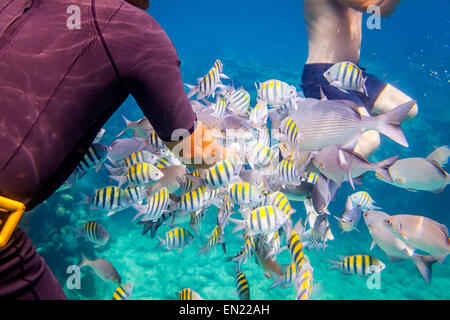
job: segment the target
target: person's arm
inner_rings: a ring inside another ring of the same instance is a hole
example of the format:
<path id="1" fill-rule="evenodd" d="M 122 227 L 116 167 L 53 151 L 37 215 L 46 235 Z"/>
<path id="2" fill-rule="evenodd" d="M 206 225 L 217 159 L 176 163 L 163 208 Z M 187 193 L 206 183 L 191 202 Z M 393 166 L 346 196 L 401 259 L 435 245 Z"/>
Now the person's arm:
<path id="1" fill-rule="evenodd" d="M 169 37 L 154 19 L 144 11 L 132 7 L 125 3 L 106 29 L 110 39 L 105 40 L 112 45 L 112 56 L 118 66 L 119 72 L 127 89 L 133 96 L 146 117 L 147 117 L 159 136 L 171 150 L 181 150 L 181 153 L 175 152 L 186 165 L 192 168 L 209 167 L 215 163 L 211 159 L 211 153 L 217 160 L 227 157 L 226 150 L 220 146 L 206 128 L 196 122 L 196 116 L 188 99 L 181 77 L 177 53 Z M 186 137 L 179 142 L 179 135 L 173 137 L 172 133 L 176 130 Z M 205 153 L 205 149 L 215 151 Z"/>

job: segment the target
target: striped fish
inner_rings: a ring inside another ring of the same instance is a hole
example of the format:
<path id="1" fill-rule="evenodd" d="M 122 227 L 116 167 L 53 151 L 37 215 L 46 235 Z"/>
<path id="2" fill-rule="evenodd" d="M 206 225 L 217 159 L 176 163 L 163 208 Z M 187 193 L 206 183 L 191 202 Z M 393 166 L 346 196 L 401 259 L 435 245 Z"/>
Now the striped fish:
<path id="1" fill-rule="evenodd" d="M 108 176 L 112 179 L 118 182 L 118 186 L 120 187 L 126 182 L 133 185 L 142 186 L 149 186 L 153 185 L 165 175 L 158 168 L 151 164 L 147 163 L 142 163 L 140 162 L 128 168 L 126 176 Z"/>
<path id="2" fill-rule="evenodd" d="M 306 263 L 307 264 L 304 264 L 302 269 L 298 277 L 297 276 L 296 287 L 296 299 L 294 300 L 309 300 L 310 298 L 312 286 L 313 278 L 313 270 L 310 264 Z"/>
<path id="3" fill-rule="evenodd" d="M 229 219 L 232 212 L 232 208 L 231 201 L 230 197 L 227 195 L 225 195 L 222 206 L 218 212 L 217 219 L 217 223 L 221 228 L 223 231 L 225 227 L 229 222 Z"/>
<path id="4" fill-rule="evenodd" d="M 164 148 L 166 147 L 164 142 L 160 139 L 155 130 L 151 130 L 151 131 L 148 137 L 148 141 L 149 145 L 151 145 L 160 148 Z"/>
<path id="5" fill-rule="evenodd" d="M 176 156 L 172 155 L 164 155 L 166 156 L 159 157 L 154 164 L 158 169 L 160 169 L 171 166 L 176 165 L 182 165 L 182 164 Z"/>
<path id="6" fill-rule="evenodd" d="M 151 196 L 147 198 L 147 205 L 134 204 L 133 206 L 139 213 L 134 217 L 133 221 L 139 217 L 139 216 L 144 215 L 142 219 L 144 221 L 149 220 L 153 221 L 158 219 L 165 212 L 166 212 L 170 202 L 169 193 L 168 189 L 166 187 L 162 187 L 161 189 L 156 192 Z"/>
<path id="7" fill-rule="evenodd" d="M 213 107 L 214 109 L 214 113 L 217 117 L 222 118 L 224 117 L 227 112 L 227 106 L 228 104 L 226 99 L 218 96 L 215 103 Z"/>
<path id="8" fill-rule="evenodd" d="M 297 94 L 297 89 L 293 86 L 291 86 L 285 82 L 275 79 L 271 79 L 259 84 L 259 86 L 255 83 L 256 88 L 258 93 L 258 99 L 266 101 L 269 105 L 273 105 L 277 106 L 282 105 L 296 98 Z"/>
<path id="9" fill-rule="evenodd" d="M 95 244 L 97 245 L 94 247 L 98 247 L 106 244 L 109 238 L 109 234 L 107 230 L 101 225 L 95 221 L 89 221 L 85 223 L 84 222 L 81 232 L 84 237 L 84 239 Z"/>
<path id="10" fill-rule="evenodd" d="M 286 184 L 299 185 L 301 182 L 301 180 L 299 172 L 295 165 L 294 161 L 287 159 L 283 159 L 283 160 L 279 162 L 276 171 L 276 177 L 280 180 L 282 184 Z"/>
<path id="11" fill-rule="evenodd" d="M 289 216 L 297 211 L 291 206 L 291 205 L 287 196 L 283 193 L 279 191 L 277 191 L 271 193 L 267 195 L 266 201 L 266 205 L 271 205 L 279 208 L 280 209 L 288 216 Z"/>
<path id="12" fill-rule="evenodd" d="M 268 167 L 273 159 L 274 155 L 273 150 L 269 147 L 257 141 L 253 140 L 248 143 L 246 147 L 247 147 L 246 152 L 246 156 L 249 164 L 252 169 L 262 169 Z"/>
<path id="13" fill-rule="evenodd" d="M 264 260 L 271 258 L 272 260 L 280 251 L 280 238 L 278 230 L 276 231 L 271 233 L 267 235 L 263 235 L 260 239 L 260 244 L 262 241 L 262 244 L 268 253 L 265 255 Z"/>
<path id="14" fill-rule="evenodd" d="M 111 146 L 102 145 L 104 144 L 93 143 L 88 149 L 86 153 L 83 157 L 78 165 L 75 170 L 75 178 L 80 179 L 89 171 L 95 167 L 97 173 L 100 169 L 107 156 L 109 151 L 111 150 Z"/>
<path id="15" fill-rule="evenodd" d="M 243 272 L 236 268 L 235 275 L 235 281 L 237 294 L 240 300 L 250 300 L 250 290 L 248 281 L 246 277 Z"/>
<path id="16" fill-rule="evenodd" d="M 219 74 L 220 78 L 231 79 L 228 76 L 223 73 L 223 64 L 220 59 L 217 59 L 214 63 L 213 68 L 216 68 Z"/>
<path id="17" fill-rule="evenodd" d="M 236 262 L 239 267 L 243 262 L 245 264 L 249 258 L 253 255 L 256 249 L 256 242 L 254 236 L 248 234 L 247 229 L 244 229 L 243 234 L 244 241 L 244 245 L 238 253 L 234 256 L 227 257 L 224 261 L 227 262 L 231 261 Z"/>
<path id="18" fill-rule="evenodd" d="M 141 162 L 152 164 L 155 164 L 158 159 L 158 157 L 154 154 L 148 151 L 144 150 L 140 151 L 134 152 L 127 157 L 123 160 L 123 165 L 127 168 L 131 167 Z"/>
<path id="19" fill-rule="evenodd" d="M 155 221 L 149 221 L 151 220 L 137 222 L 137 225 L 142 225 L 144 226 L 142 234 L 145 235 L 149 230 L 151 231 L 150 236 L 153 239 L 156 234 L 156 232 L 161 225 L 167 221 L 175 216 L 175 211 L 169 211 L 171 212 L 166 211 Z"/>
<path id="20" fill-rule="evenodd" d="M 257 186 L 251 185 L 249 182 L 240 181 L 230 185 L 227 192 L 232 201 L 237 204 L 243 206 L 254 206 L 260 204 L 264 200 L 264 196 Z"/>
<path id="21" fill-rule="evenodd" d="M 146 193 L 144 187 L 138 186 L 134 186 L 136 187 L 127 187 L 123 189 L 128 195 L 132 204 L 141 204 L 144 199 L 146 195 Z"/>
<path id="22" fill-rule="evenodd" d="M 300 146 L 301 138 L 297 125 L 295 121 L 292 117 L 286 117 L 280 124 L 278 128 L 279 132 L 278 138 L 280 141 L 285 143 L 290 149 L 291 150 L 298 150 Z"/>
<path id="23" fill-rule="evenodd" d="M 230 217 L 230 221 L 234 222 L 236 225 L 232 232 L 234 233 L 242 229 L 247 228 L 249 235 L 264 234 L 268 234 L 279 229 L 286 221 L 288 217 L 286 214 L 276 207 L 270 206 L 261 206 L 251 211 L 248 215 L 245 220 L 239 220 L 231 218 Z M 244 214 L 244 210 L 241 210 L 241 213 Z M 268 239 L 269 242 L 271 239 Z"/>
<path id="24" fill-rule="evenodd" d="M 325 71 L 324 76 L 331 85 L 348 94 L 348 90 L 353 90 L 358 92 L 363 93 L 368 96 L 366 87 L 365 86 L 365 82 L 367 78 L 363 76 L 362 71 L 353 62 L 344 61 L 335 64 Z"/>
<path id="25" fill-rule="evenodd" d="M 129 206 L 130 199 L 127 193 L 123 190 L 118 187 L 114 186 L 106 186 L 108 187 L 99 188 L 94 191 L 94 196 L 90 197 L 84 194 L 80 195 L 84 198 L 78 204 L 85 204 L 90 203 L 92 209 L 95 209 L 104 211 L 108 211 L 108 216 L 115 214 L 116 212 L 124 209 Z"/>
<path id="26" fill-rule="evenodd" d="M 210 96 L 214 97 L 216 88 L 221 85 L 220 77 L 219 72 L 215 67 L 212 67 L 204 77 L 198 80 L 198 84 L 197 86 L 185 84 L 190 89 L 187 95 L 189 99 L 197 93 L 197 99 L 202 99 Z"/>
<path id="27" fill-rule="evenodd" d="M 251 109 L 249 117 L 250 122 L 249 123 L 251 127 L 255 128 L 259 128 L 264 126 L 267 124 L 268 112 L 267 103 L 264 101 L 258 101 L 257 105 L 253 108 Z"/>
<path id="28" fill-rule="evenodd" d="M 206 186 L 202 186 L 190 191 L 185 193 L 181 195 L 179 202 L 176 203 L 176 209 L 188 212 L 195 211 L 202 209 L 206 202 L 209 198 L 209 190 Z"/>
<path id="29" fill-rule="evenodd" d="M 296 270 L 301 270 L 303 265 L 305 262 L 305 256 L 302 243 L 299 235 L 295 230 L 291 231 L 291 232 L 287 241 L 287 245 L 290 252 L 291 259 L 294 264 L 295 264 L 296 268 Z"/>
<path id="30" fill-rule="evenodd" d="M 180 291 L 175 293 L 178 299 L 181 300 L 204 300 L 198 293 L 193 290 L 189 288 L 185 288 Z"/>
<path id="31" fill-rule="evenodd" d="M 225 241 L 223 237 L 223 231 L 219 225 L 216 225 L 213 230 L 210 237 L 209 236 L 208 242 L 204 245 L 200 247 L 200 250 L 197 255 L 206 254 L 207 254 L 219 243 L 221 243 L 224 251 L 226 253 L 225 245 Z"/>
<path id="32" fill-rule="evenodd" d="M 132 292 L 133 287 L 133 283 L 131 281 L 130 283 L 126 283 L 116 288 L 115 292 L 113 294 L 112 300 L 129 300 L 130 296 Z"/>
<path id="33" fill-rule="evenodd" d="M 354 207 L 358 206 L 361 207 L 362 212 L 363 211 L 372 210 L 378 210 L 382 208 L 373 205 L 376 201 L 371 198 L 371 197 L 367 192 L 363 191 L 358 191 L 360 192 L 353 193 L 350 197 Z"/>
<path id="34" fill-rule="evenodd" d="M 205 183 L 216 188 L 227 185 L 235 178 L 239 175 L 242 165 L 239 160 L 234 158 L 225 159 L 218 162 L 213 166 L 207 170 L 203 172 L 202 177 Z"/>
<path id="35" fill-rule="evenodd" d="M 160 243 L 155 247 L 157 248 L 162 246 L 166 246 L 166 250 L 170 250 L 177 249 L 180 253 L 184 248 L 184 247 L 188 245 L 192 242 L 194 238 L 192 234 L 186 229 L 179 227 L 175 227 L 167 232 L 164 239 L 156 235 Z"/>
<path id="36" fill-rule="evenodd" d="M 269 291 L 270 290 L 278 286 L 279 286 L 284 289 L 289 287 L 293 285 L 296 281 L 297 274 L 296 269 L 295 263 L 290 263 L 290 264 L 286 266 L 285 272 L 281 275 L 277 274 L 277 273 L 270 270 L 270 274 L 274 281 L 272 285 L 269 287 Z"/>
<path id="37" fill-rule="evenodd" d="M 354 274 L 362 277 L 371 275 L 371 274 L 382 271 L 385 267 L 384 263 L 377 259 L 368 255 L 355 255 L 351 256 L 338 256 L 340 261 L 327 260 L 333 264 L 328 270 L 336 269 L 340 269 L 341 272 L 345 274 Z"/>
<path id="38" fill-rule="evenodd" d="M 198 228 L 201 226 L 201 222 L 205 215 L 205 211 L 206 212 L 204 209 L 200 209 L 198 210 L 190 213 L 190 225 L 191 229 L 193 229 L 197 237 L 199 234 Z"/>
<path id="39" fill-rule="evenodd" d="M 265 126 L 263 127 L 254 129 L 256 130 L 257 142 L 262 144 L 265 146 L 270 147 L 271 145 L 271 137 L 270 132 L 267 126 Z"/>
<path id="40" fill-rule="evenodd" d="M 245 89 L 241 88 L 239 89 L 230 91 L 225 93 L 225 97 L 228 103 L 228 107 L 232 112 L 238 116 L 242 117 L 246 117 L 249 115 L 250 107 L 250 95 Z"/>
<path id="41" fill-rule="evenodd" d="M 301 182 L 306 182 L 312 184 L 316 184 L 317 181 L 319 176 L 317 173 L 311 172 L 306 172 L 305 170 L 304 175 L 304 177 L 301 177 Z"/>

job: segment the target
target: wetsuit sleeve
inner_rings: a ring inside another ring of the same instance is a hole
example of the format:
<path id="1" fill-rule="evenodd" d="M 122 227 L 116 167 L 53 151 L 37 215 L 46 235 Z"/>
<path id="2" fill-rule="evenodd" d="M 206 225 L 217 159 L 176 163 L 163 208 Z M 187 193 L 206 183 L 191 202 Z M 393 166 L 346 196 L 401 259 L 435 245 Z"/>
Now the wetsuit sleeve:
<path id="1" fill-rule="evenodd" d="M 147 13 L 124 2 L 121 7 L 104 28 L 103 35 L 111 53 L 112 59 L 117 66 L 123 85 L 133 96 L 147 118 L 155 129 L 159 137 L 165 141 L 171 141 L 172 132 L 177 129 L 184 129 L 193 132 L 196 118 L 186 94 L 180 72 L 180 61 L 171 40 L 157 22 Z"/>

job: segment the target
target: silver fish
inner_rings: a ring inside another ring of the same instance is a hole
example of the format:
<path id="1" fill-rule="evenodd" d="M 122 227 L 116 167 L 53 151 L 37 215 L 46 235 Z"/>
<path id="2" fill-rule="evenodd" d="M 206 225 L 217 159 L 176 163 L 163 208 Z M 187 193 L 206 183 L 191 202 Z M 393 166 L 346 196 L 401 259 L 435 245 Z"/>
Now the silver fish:
<path id="1" fill-rule="evenodd" d="M 352 151 L 356 143 L 362 133 L 369 130 L 376 130 L 386 136 L 403 146 L 408 147 L 408 144 L 400 125 L 416 101 L 407 102 L 383 114 L 373 117 L 368 117 L 363 115 L 358 111 L 358 107 L 354 102 L 346 100 L 319 100 L 306 98 L 297 103 L 298 107 L 298 111 L 292 111 L 288 114 L 293 118 L 297 125 L 302 141 L 300 145 L 300 150 L 320 150 L 330 145 L 347 145 Z"/>
<path id="2" fill-rule="evenodd" d="M 387 180 L 386 177 L 376 173 L 377 178 L 383 181 L 398 187 L 410 190 L 415 190 L 430 191 L 436 193 L 441 193 L 450 181 L 449 175 L 441 167 L 438 163 L 432 160 L 423 158 L 406 158 L 395 161 L 388 169 L 392 181 Z"/>
<path id="3" fill-rule="evenodd" d="M 394 163 L 398 156 L 394 156 L 376 163 L 371 163 L 361 156 L 353 152 L 347 151 L 336 145 L 333 145 L 326 147 L 313 156 L 313 162 L 319 171 L 327 177 L 335 182 L 339 185 L 344 181 L 349 181 L 350 185 L 354 188 L 353 178 L 358 177 L 369 171 L 374 171 L 389 181 L 391 179 L 389 173 L 388 168 Z"/>
<path id="4" fill-rule="evenodd" d="M 315 210 L 318 214 L 322 214 L 326 213 L 329 214 L 328 210 L 328 206 L 330 202 L 335 200 L 335 197 L 338 190 L 338 185 L 333 181 L 327 178 L 323 175 L 319 174 L 316 182 L 312 190 L 311 195 L 311 199 Z"/>
<path id="5" fill-rule="evenodd" d="M 149 137 L 149 132 L 154 129 L 153 128 L 149 121 L 146 117 L 140 119 L 136 121 L 130 121 L 122 115 L 126 125 L 125 129 L 119 133 L 116 137 L 119 137 L 124 134 L 127 130 L 131 129 L 132 130 L 134 135 L 138 137 L 145 138 Z"/>
<path id="6" fill-rule="evenodd" d="M 348 232 L 352 230 L 357 230 L 358 232 L 357 226 L 361 218 L 362 214 L 362 210 L 360 206 L 358 206 L 354 207 L 352 201 L 351 197 L 349 196 L 346 201 L 345 208 L 345 210 L 340 219 L 335 216 L 332 217 L 334 217 L 339 221 L 339 225 L 342 231 L 344 232 Z"/>
<path id="7" fill-rule="evenodd" d="M 433 263 L 437 262 L 437 259 L 433 256 L 422 255 L 415 252 L 414 248 L 398 238 L 384 225 L 384 222 L 389 216 L 386 212 L 369 210 L 364 212 L 363 217 L 366 224 L 373 239 L 371 250 L 377 244 L 385 253 L 389 258 L 393 262 L 405 260 L 411 260 L 416 265 L 424 279 L 429 283 L 431 279 L 431 267 Z"/>
<path id="8" fill-rule="evenodd" d="M 82 253 L 80 253 L 81 257 L 81 262 L 77 265 L 81 268 L 85 266 L 88 266 L 92 268 L 96 275 L 100 277 L 103 281 L 108 282 L 112 282 L 119 285 L 121 284 L 121 278 L 119 274 L 112 264 L 108 261 L 102 258 L 99 258 L 94 260 L 90 260 L 85 257 Z"/>
<path id="9" fill-rule="evenodd" d="M 132 153 L 134 152 L 143 150 L 148 144 L 146 139 L 137 137 L 132 137 L 134 138 L 118 139 L 114 140 L 111 145 L 111 149 L 108 154 L 107 158 L 112 160 L 115 162 L 122 161 Z"/>
<path id="10" fill-rule="evenodd" d="M 450 241 L 447 227 L 429 218 L 416 215 L 400 214 L 398 215 L 392 215 L 384 220 L 384 225 L 401 240 L 414 248 L 428 253 L 436 257 L 441 264 L 445 259 L 446 255 L 450 253 Z"/>

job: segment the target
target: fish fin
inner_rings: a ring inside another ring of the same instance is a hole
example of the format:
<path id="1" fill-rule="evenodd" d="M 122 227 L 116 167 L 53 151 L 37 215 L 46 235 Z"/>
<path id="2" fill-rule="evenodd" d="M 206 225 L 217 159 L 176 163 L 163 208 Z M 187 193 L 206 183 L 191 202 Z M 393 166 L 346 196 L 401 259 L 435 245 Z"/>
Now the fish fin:
<path id="1" fill-rule="evenodd" d="M 445 166 L 448 162 L 448 160 L 450 156 L 450 149 L 448 145 L 444 145 L 444 146 L 438 148 L 428 155 L 426 159 L 435 161 L 435 162 L 439 164 L 440 167 Z"/>
<path id="2" fill-rule="evenodd" d="M 353 138 L 349 141 L 343 145 L 342 144 L 341 149 L 350 151 L 354 151 L 356 147 L 358 140 L 359 142 L 360 135 L 357 135 L 357 136 Z"/>
<path id="3" fill-rule="evenodd" d="M 111 176 L 107 176 L 114 181 L 118 182 L 118 186 L 119 188 L 125 183 L 127 179 L 126 176 L 113 176 L 109 175 Z"/>
<path id="4" fill-rule="evenodd" d="M 129 129 L 134 123 L 134 122 L 128 120 L 128 118 L 127 120 L 123 114 L 122 117 L 124 119 L 126 126 L 124 130 L 119 133 L 116 137 L 119 137 L 125 133 L 125 131 Z"/>
<path id="5" fill-rule="evenodd" d="M 413 100 L 402 104 L 389 111 L 375 117 L 378 124 L 377 128 L 379 132 L 388 137 L 399 144 L 407 148 L 409 145 L 400 125 L 416 102 L 417 101 Z"/>
<path id="6" fill-rule="evenodd" d="M 376 244 L 375 240 L 373 240 L 370 247 L 370 250 L 374 250 L 373 249 L 376 245 Z"/>
<path id="7" fill-rule="evenodd" d="M 107 214 L 107 216 L 110 216 L 115 214 L 117 212 L 113 211 L 109 211 Z"/>
<path id="8" fill-rule="evenodd" d="M 413 260 L 413 261 L 423 277 L 428 283 L 431 281 L 432 271 L 431 269 L 433 264 L 439 260 L 434 256 L 430 256 L 420 255 L 416 254 L 414 259 Z"/>
<path id="9" fill-rule="evenodd" d="M 320 100 L 328 100 L 327 98 L 323 92 L 322 88 L 319 84 L 320 98 Z"/>
<path id="10" fill-rule="evenodd" d="M 387 181 L 391 182 L 393 181 L 389 171 L 389 167 L 398 159 L 398 155 L 391 157 L 373 164 L 377 169 L 375 171 L 377 174 Z"/>
<path id="11" fill-rule="evenodd" d="M 245 220 L 240 220 L 232 218 L 229 218 L 230 221 L 236 224 L 237 225 L 233 228 L 232 233 L 235 233 L 245 228 L 246 224 Z"/>
<path id="12" fill-rule="evenodd" d="M 364 93 L 367 98 L 368 96 L 368 94 L 367 89 L 365 84 L 367 79 L 367 75 L 364 79 L 363 77 L 362 84 L 363 93 Z"/>
<path id="13" fill-rule="evenodd" d="M 353 178 L 352 180 L 350 169 L 347 173 L 348 177 L 348 180 L 353 190 L 355 190 L 355 185 L 354 187 Z"/>
<path id="14" fill-rule="evenodd" d="M 91 197 L 83 193 L 80 193 L 80 195 L 82 198 L 78 203 L 78 205 L 82 205 L 89 204 L 90 202 Z"/>
<path id="15" fill-rule="evenodd" d="M 347 164 L 347 162 L 345 158 L 345 156 L 341 148 L 339 148 L 338 154 L 339 164 L 341 168 L 345 165 Z"/>
<path id="16" fill-rule="evenodd" d="M 79 252 L 80 257 L 80 261 L 77 265 L 80 269 L 84 266 L 88 265 L 89 260 L 87 258 L 80 250 Z"/>
<path id="17" fill-rule="evenodd" d="M 193 96 L 198 92 L 198 86 L 186 84 L 186 83 L 184 84 L 188 87 L 189 91 L 187 95 L 188 99 L 189 99 Z"/>
<path id="18" fill-rule="evenodd" d="M 331 263 L 333 264 L 328 268 L 328 270 L 339 269 L 340 269 L 341 262 L 339 261 L 332 260 L 330 259 L 326 259 Z"/>

